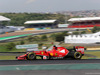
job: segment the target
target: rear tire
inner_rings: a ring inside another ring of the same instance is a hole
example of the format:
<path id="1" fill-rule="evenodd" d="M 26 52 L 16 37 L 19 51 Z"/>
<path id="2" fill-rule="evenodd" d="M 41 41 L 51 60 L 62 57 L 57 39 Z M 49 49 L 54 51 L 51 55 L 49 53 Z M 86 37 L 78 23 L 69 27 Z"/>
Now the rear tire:
<path id="1" fill-rule="evenodd" d="M 74 59 L 81 59 L 82 58 L 82 54 L 79 52 L 75 52 L 74 55 Z"/>
<path id="2" fill-rule="evenodd" d="M 33 52 L 29 53 L 27 56 L 27 60 L 32 60 L 36 59 L 36 54 Z"/>

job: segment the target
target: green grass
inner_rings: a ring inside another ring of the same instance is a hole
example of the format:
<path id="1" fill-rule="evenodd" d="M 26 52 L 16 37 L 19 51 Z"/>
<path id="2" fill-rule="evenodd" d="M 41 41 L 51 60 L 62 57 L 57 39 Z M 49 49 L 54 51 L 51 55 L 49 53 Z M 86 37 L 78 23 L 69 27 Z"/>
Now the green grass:
<path id="1" fill-rule="evenodd" d="M 0 60 L 17 60 L 16 57 L 17 56 L 0 56 Z M 36 59 L 41 59 L 41 57 L 37 56 Z"/>
<path id="2" fill-rule="evenodd" d="M 0 56 L 0 60 L 15 60 L 15 57 L 17 56 Z"/>
<path id="3" fill-rule="evenodd" d="M 93 57 L 84 56 L 80 59 L 95 59 L 97 58 Z"/>
<path id="4" fill-rule="evenodd" d="M 23 49 L 16 49 L 16 48 L 12 50 L 7 50 L 5 45 L 0 45 L 0 52 L 25 52 L 27 50 Z"/>
<path id="5" fill-rule="evenodd" d="M 0 52 L 5 52 L 6 50 L 6 49 L 5 45 L 0 45 Z"/>
<path id="6" fill-rule="evenodd" d="M 95 51 L 97 52 L 87 52 L 87 54 L 89 54 L 97 56 L 97 58 L 100 58 L 100 51 Z"/>
<path id="7" fill-rule="evenodd" d="M 85 51 L 85 54 L 89 54 L 95 56 L 97 57 L 95 57 L 83 56 L 82 59 L 100 59 L 100 51 Z"/>
<path id="8" fill-rule="evenodd" d="M 0 43 L 0 52 L 25 52 L 27 50 L 25 49 L 18 49 L 14 48 L 13 50 L 7 50 L 6 45 L 5 43 L 1 44 L 3 43 Z M 52 46 L 51 41 L 37 41 L 39 42 L 34 41 L 34 42 L 27 43 L 28 44 L 38 44 L 38 45 L 41 43 L 44 45 L 40 46 L 39 46 L 39 50 L 43 49 L 42 48 L 42 46 L 47 46 L 48 47 Z M 15 44 L 16 44 L 16 43 L 15 42 Z M 26 43 L 25 43 L 25 44 L 26 44 Z"/>

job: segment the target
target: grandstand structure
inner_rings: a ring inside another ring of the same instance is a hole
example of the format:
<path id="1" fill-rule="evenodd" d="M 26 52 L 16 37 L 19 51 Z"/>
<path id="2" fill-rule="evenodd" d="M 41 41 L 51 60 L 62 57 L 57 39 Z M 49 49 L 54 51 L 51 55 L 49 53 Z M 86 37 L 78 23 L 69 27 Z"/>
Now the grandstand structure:
<path id="1" fill-rule="evenodd" d="M 12 20 L 3 16 L 0 16 L 0 29 L 5 27 L 6 26 L 2 24 L 2 22 L 7 21 L 8 22 Z"/>
<path id="2" fill-rule="evenodd" d="M 83 18 L 72 18 L 68 20 L 70 22 L 70 26 L 69 24 L 68 28 L 94 28 L 92 27 L 96 26 L 100 27 L 100 17 L 87 17 Z"/>
<path id="3" fill-rule="evenodd" d="M 8 32 L 13 32 L 14 30 L 14 29 L 6 27 L 6 25 L 9 25 L 9 21 L 10 21 L 12 20 L 8 18 L 3 16 L 0 16 L 0 34 L 2 34 Z"/>
<path id="4" fill-rule="evenodd" d="M 58 24 L 57 20 L 35 20 L 31 21 L 27 21 L 24 23 L 26 28 L 26 29 L 23 30 L 35 30 L 48 29 L 56 28 Z"/>
<path id="5" fill-rule="evenodd" d="M 64 42 L 67 43 L 100 43 L 100 32 L 96 32 L 98 33 L 90 34 L 85 34 L 77 35 L 73 35 L 65 36 L 65 38 Z"/>

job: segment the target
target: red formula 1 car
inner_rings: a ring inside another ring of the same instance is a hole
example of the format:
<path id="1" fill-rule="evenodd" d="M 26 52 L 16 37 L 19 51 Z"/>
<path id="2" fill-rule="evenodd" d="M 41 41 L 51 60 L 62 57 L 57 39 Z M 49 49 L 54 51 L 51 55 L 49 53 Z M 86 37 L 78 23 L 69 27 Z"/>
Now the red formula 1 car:
<path id="1" fill-rule="evenodd" d="M 84 47 L 78 46 L 74 47 L 74 49 L 70 49 L 70 50 L 63 47 L 59 47 L 53 46 L 53 49 L 49 50 L 40 51 L 36 51 L 28 52 L 24 55 L 23 55 L 16 57 L 18 60 L 32 60 L 36 59 L 36 56 L 39 56 L 43 59 L 61 59 L 70 58 L 77 59 L 81 59 L 81 58 L 84 54 Z"/>

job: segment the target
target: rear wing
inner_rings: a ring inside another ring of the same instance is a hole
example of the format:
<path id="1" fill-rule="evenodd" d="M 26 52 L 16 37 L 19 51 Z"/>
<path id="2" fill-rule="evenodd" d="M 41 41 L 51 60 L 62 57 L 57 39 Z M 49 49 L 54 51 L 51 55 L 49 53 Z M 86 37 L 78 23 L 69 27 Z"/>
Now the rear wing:
<path id="1" fill-rule="evenodd" d="M 81 52 L 79 53 L 84 54 L 84 52 L 85 48 L 81 46 L 76 46 L 75 48 L 77 52 Z"/>

